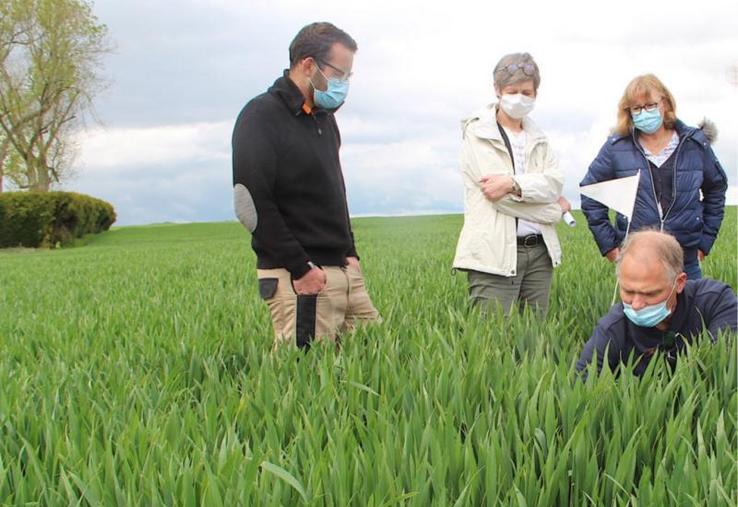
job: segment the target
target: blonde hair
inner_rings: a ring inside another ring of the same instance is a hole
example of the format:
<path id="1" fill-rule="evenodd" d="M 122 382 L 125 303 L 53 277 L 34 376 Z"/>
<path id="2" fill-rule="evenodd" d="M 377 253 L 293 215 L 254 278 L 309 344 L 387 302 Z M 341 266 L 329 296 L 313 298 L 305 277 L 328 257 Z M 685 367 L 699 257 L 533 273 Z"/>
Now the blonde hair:
<path id="1" fill-rule="evenodd" d="M 676 121 L 676 104 L 673 96 L 663 83 L 653 74 L 645 74 L 634 78 L 627 86 L 618 104 L 617 119 L 617 124 L 613 131 L 617 135 L 628 135 L 633 128 L 633 122 L 629 108 L 637 102 L 640 101 L 644 102 L 648 101 L 652 102 L 660 96 L 664 103 L 664 126 L 668 129 L 673 129 Z"/>

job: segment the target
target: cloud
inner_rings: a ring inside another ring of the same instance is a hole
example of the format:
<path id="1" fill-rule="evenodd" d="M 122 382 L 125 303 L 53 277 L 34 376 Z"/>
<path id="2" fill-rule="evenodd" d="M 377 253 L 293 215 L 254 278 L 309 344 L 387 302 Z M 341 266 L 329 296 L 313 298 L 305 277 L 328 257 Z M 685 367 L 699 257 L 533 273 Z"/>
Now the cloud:
<path id="1" fill-rule="evenodd" d="M 627 82 L 638 73 L 654 72 L 670 87 L 677 99 L 680 117 L 694 125 L 705 115 L 717 123 L 721 133 L 714 147 L 730 178 L 730 202 L 737 202 L 738 126 L 734 119 L 738 98 L 726 72 L 738 62 L 738 39 L 732 23 L 738 14 L 738 3 L 722 0 L 701 5 L 699 11 L 683 9 L 665 1 L 646 3 L 630 0 L 606 6 L 590 2 L 531 2 L 524 11 L 508 5 L 462 0 L 450 3 L 376 1 L 347 5 L 344 1 L 260 0 L 182 0 L 174 9 L 170 3 L 100 0 L 94 10 L 109 27 L 117 48 L 105 64 L 112 85 L 96 104 L 104 125 L 80 134 L 79 177 L 65 186 L 107 198 L 116 205 L 121 223 L 232 219 L 230 139 L 234 119 L 247 100 L 265 91 L 287 65 L 287 45 L 305 23 L 326 18 L 349 32 L 359 43 L 349 101 L 337 114 L 343 142 L 342 159 L 352 214 L 386 214 L 462 210 L 463 191 L 457 161 L 461 141 L 459 119 L 494 99 L 491 68 L 504 53 L 531 51 L 542 70 L 542 84 L 533 117 L 550 136 L 566 178 L 565 193 L 574 203 L 578 201 L 577 186 L 614 123 L 616 104 Z"/>
<path id="2" fill-rule="evenodd" d="M 78 141 L 82 155 L 77 178 L 65 186 L 109 200 L 113 204 L 118 215 L 118 225 L 171 221 L 197 221 L 229 219 L 233 217 L 231 202 L 230 122 L 220 122 L 140 128 L 98 128 L 80 135 Z"/>
<path id="3" fill-rule="evenodd" d="M 342 161 L 347 182 L 350 211 L 354 214 L 376 214 L 391 213 L 406 214 L 410 212 L 461 211 L 462 186 L 456 163 L 457 143 L 449 143 L 447 139 L 425 139 L 421 138 L 388 143 L 370 143 L 349 145 L 343 150 Z"/>
<path id="4" fill-rule="evenodd" d="M 74 190 L 94 195 L 113 204 L 118 216 L 117 225 L 124 225 L 165 222 L 169 221 L 180 222 L 214 221 L 233 218 L 231 194 L 231 177 L 221 164 L 187 162 L 181 164 L 169 165 L 139 166 L 133 171 L 116 170 L 112 173 L 100 171 L 86 173 L 75 181 Z"/>
<path id="5" fill-rule="evenodd" d="M 138 166 L 172 165 L 186 161 L 221 161 L 227 167 L 230 159 L 230 134 L 233 125 L 229 122 L 217 122 L 137 128 L 98 128 L 83 132 L 77 137 L 77 143 L 80 147 L 82 155 L 78 162 L 80 167 L 86 171 L 127 171 Z"/>

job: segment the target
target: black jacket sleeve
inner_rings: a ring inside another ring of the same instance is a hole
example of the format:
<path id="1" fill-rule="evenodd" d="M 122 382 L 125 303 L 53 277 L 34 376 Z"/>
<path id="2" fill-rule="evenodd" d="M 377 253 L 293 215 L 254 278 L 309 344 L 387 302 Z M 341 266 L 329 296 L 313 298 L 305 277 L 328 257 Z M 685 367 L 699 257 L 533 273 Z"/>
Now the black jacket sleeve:
<path id="1" fill-rule="evenodd" d="M 288 269 L 294 278 L 301 278 L 309 269 L 307 263 L 309 259 L 305 251 L 286 225 L 275 198 L 275 188 L 277 177 L 277 153 L 278 133 L 269 127 L 269 123 L 260 112 L 258 107 L 247 106 L 241 114 L 235 126 L 232 140 L 233 160 L 233 176 L 234 192 L 239 191 L 238 184 L 243 186 L 253 202 L 255 216 L 253 221 L 254 227 L 250 232 L 258 239 L 260 248 L 267 251 L 272 258 L 281 259 L 282 264 Z"/>
<path id="2" fill-rule="evenodd" d="M 355 240 L 353 230 L 351 225 L 351 221 L 347 207 L 346 214 L 346 219 L 348 224 L 351 241 L 351 247 L 345 256 L 349 257 L 354 257 L 359 259 L 355 244 Z M 330 114 L 330 121 L 333 129 L 336 134 L 337 143 L 339 148 L 341 147 L 342 141 L 340 130 L 333 114 Z M 343 186 L 344 196 L 346 192 L 345 181 L 343 178 L 343 174 L 341 174 L 341 181 Z"/>
<path id="3" fill-rule="evenodd" d="M 350 232 L 352 244 L 351 248 L 347 254 L 347 257 L 354 257 L 358 259 L 359 259 L 359 256 L 356 249 L 355 245 L 355 241 L 353 231 L 351 228 Z"/>

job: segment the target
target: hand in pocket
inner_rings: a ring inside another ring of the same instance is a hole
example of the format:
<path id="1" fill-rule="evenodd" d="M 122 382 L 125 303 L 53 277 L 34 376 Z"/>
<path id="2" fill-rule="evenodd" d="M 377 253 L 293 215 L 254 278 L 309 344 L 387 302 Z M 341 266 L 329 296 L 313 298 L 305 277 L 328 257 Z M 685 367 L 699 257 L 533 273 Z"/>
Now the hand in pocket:
<path id="1" fill-rule="evenodd" d="M 310 269 L 307 273 L 300 278 L 292 281 L 296 294 L 301 295 L 312 295 L 317 294 L 325 287 L 327 278 L 325 272 L 319 268 L 315 267 Z"/>

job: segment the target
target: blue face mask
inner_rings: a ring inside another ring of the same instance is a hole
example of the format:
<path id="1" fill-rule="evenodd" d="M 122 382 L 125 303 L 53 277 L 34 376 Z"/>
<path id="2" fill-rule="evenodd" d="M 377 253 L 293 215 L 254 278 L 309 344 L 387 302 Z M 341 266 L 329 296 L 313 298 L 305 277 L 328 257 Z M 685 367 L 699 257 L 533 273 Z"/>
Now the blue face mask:
<path id="1" fill-rule="evenodd" d="M 657 108 L 652 111 L 641 110 L 639 114 L 635 115 L 631 113 L 632 118 L 635 128 L 647 134 L 650 134 L 656 132 L 662 124 L 663 120 L 660 110 Z"/>
<path id="2" fill-rule="evenodd" d="M 676 279 L 669 295 L 663 302 L 647 306 L 639 310 L 634 310 L 630 304 L 623 303 L 623 311 L 627 318 L 637 326 L 651 328 L 655 326 L 667 318 L 672 313 L 667 307 L 667 302 L 673 293 L 676 285 Z"/>
<path id="3" fill-rule="evenodd" d="M 315 104 L 322 109 L 334 110 L 341 106 L 347 97 L 349 86 L 349 81 L 336 78 L 328 78 L 318 69 L 327 82 L 327 89 L 324 91 L 320 90 L 313 84 L 314 91 L 313 98 Z"/>

